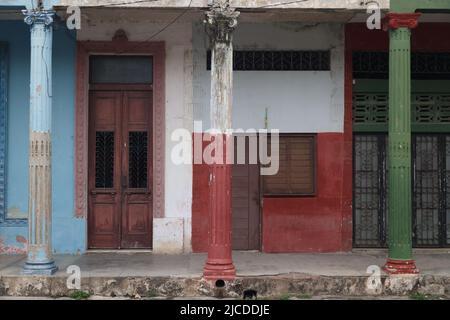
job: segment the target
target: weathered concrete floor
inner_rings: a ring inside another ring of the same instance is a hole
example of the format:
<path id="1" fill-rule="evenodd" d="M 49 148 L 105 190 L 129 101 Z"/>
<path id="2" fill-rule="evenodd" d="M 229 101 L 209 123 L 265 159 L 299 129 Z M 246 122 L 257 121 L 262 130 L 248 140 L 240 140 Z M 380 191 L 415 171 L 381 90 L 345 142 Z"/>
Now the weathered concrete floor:
<path id="1" fill-rule="evenodd" d="M 67 276 L 66 270 L 69 265 L 79 265 L 83 276 L 98 276 L 115 277 L 119 276 L 180 277 L 201 277 L 204 263 L 206 258 L 206 254 L 166 255 L 159 255 L 148 252 L 135 252 L 109 253 L 91 253 L 76 256 L 68 255 L 56 255 L 55 259 L 59 269 L 55 276 Z M 366 276 L 367 267 L 371 265 L 383 266 L 385 262 L 385 255 L 382 251 L 327 254 L 267 254 L 256 252 L 237 252 L 232 253 L 238 276 L 258 276 L 279 275 L 293 273 L 327 276 Z M 417 265 L 423 274 L 433 275 L 450 276 L 450 249 L 448 253 L 441 252 L 435 253 L 416 253 L 415 256 Z M 21 268 L 25 260 L 25 256 L 12 256 L 0 255 L 0 276 L 7 276 L 20 275 Z"/>
<path id="2" fill-rule="evenodd" d="M 253 289 L 265 296 L 274 296 L 287 293 L 317 295 L 358 295 L 373 294 L 367 287 L 367 268 L 372 265 L 381 266 L 385 263 L 385 252 L 379 251 L 332 254 L 265 254 L 254 252 L 234 252 L 233 256 L 237 272 L 237 279 L 226 284 L 225 289 L 216 289 L 214 284 L 201 279 L 206 254 L 170 255 L 159 255 L 148 252 L 118 253 L 90 253 L 79 256 L 60 255 L 55 257 L 59 270 L 53 277 L 31 277 L 21 275 L 21 269 L 25 258 L 21 256 L 0 256 L 0 295 L 33 296 L 66 296 L 72 291 L 66 288 L 67 266 L 76 265 L 81 268 L 82 289 L 96 295 L 107 296 L 218 296 L 240 297 L 245 289 Z M 415 253 L 416 262 L 421 271 L 420 276 L 403 278 L 396 280 L 381 274 L 382 282 L 376 294 L 408 294 L 415 292 L 437 295 L 450 294 L 450 252 L 442 251 L 438 252 L 428 251 L 428 253 Z"/>

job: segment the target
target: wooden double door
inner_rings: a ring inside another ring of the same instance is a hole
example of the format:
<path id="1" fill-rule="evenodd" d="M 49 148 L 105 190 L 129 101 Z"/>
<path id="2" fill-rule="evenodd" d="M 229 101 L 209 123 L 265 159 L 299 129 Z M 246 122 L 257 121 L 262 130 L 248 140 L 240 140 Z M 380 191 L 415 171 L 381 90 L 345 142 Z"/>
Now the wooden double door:
<path id="1" fill-rule="evenodd" d="M 89 120 L 89 167 L 88 188 L 89 196 L 88 231 L 88 240 L 89 248 L 106 249 L 119 249 L 152 248 L 152 242 L 152 91 L 141 91 L 117 90 L 111 91 L 90 91 Z"/>

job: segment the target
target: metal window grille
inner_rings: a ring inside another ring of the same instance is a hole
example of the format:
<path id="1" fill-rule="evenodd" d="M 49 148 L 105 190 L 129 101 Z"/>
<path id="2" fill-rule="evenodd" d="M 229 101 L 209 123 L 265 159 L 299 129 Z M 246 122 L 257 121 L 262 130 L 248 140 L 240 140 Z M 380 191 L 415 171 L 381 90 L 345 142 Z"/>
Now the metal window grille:
<path id="1" fill-rule="evenodd" d="M 330 71 L 330 51 L 233 51 L 233 67 L 234 71 Z M 207 70 L 211 70 L 211 51 L 208 51 L 207 56 Z"/>
<path id="2" fill-rule="evenodd" d="M 138 131 L 134 132 L 129 132 L 129 188 L 147 188 L 147 160 L 148 156 L 147 152 L 148 146 L 148 135 L 146 131 Z"/>
<path id="3" fill-rule="evenodd" d="M 114 132 L 110 131 L 97 131 L 96 134 L 95 161 L 95 184 L 96 188 L 113 188 L 114 184 Z"/>
<path id="4" fill-rule="evenodd" d="M 353 222 L 354 228 L 354 247 L 382 247 L 386 246 L 386 219 L 387 203 L 386 199 L 387 195 L 386 170 L 386 135 L 382 134 L 372 134 L 368 135 L 355 135 L 354 140 L 354 218 Z"/>
<path id="5" fill-rule="evenodd" d="M 445 247 L 450 245 L 450 157 L 450 134 L 414 134 L 412 138 L 412 157 L 413 161 L 412 176 L 412 199 L 413 211 L 412 217 L 413 243 L 414 247 Z M 388 188 L 387 147 L 387 134 L 363 134 L 359 133 L 354 135 L 354 247 L 385 247 L 387 243 Z"/>
<path id="6" fill-rule="evenodd" d="M 439 53 L 413 52 L 411 55 L 411 69 L 412 79 L 421 80 L 431 79 L 442 80 L 450 80 L 450 53 Z M 353 52 L 353 77 L 359 79 L 388 79 L 389 73 L 389 52 Z"/>

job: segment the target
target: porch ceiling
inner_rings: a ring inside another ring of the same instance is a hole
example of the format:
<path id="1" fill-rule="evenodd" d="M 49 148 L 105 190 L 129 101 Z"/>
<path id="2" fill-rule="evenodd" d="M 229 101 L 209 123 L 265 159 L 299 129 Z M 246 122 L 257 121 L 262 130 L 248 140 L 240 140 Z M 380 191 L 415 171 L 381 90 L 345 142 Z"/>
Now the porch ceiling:
<path id="1" fill-rule="evenodd" d="M 357 13 L 353 11 L 339 10 L 330 11 L 322 10 L 301 10 L 296 9 L 292 10 L 260 10 L 256 11 L 250 10 L 241 10 L 241 14 L 239 18 L 239 22 L 293 22 L 316 23 L 345 23 L 352 19 Z M 165 22 L 172 21 L 177 15 L 179 16 L 185 10 L 176 8 L 168 9 L 140 8 L 85 8 L 81 10 L 83 18 L 91 21 L 106 22 L 128 21 L 129 22 Z M 181 16 L 176 22 L 186 22 L 203 21 L 206 9 L 193 8 Z M 67 14 L 64 9 L 59 9 L 57 14 L 63 17 Z"/>
<path id="2" fill-rule="evenodd" d="M 183 14 L 176 22 L 202 21 L 204 13 L 208 8 L 208 0 L 192 0 L 189 10 L 185 12 L 190 0 L 70 0 L 57 0 L 55 6 L 59 16 L 66 16 L 66 6 L 80 6 L 82 15 L 90 20 L 101 21 L 115 21 L 120 20 L 134 22 L 142 21 L 161 22 L 172 21 L 174 16 Z M 370 1 L 352 0 L 331 0 L 327 1 L 317 0 L 306 0 L 301 2 L 289 0 L 231 0 L 231 4 L 241 12 L 240 22 L 293 22 L 318 23 L 344 23 L 354 18 L 356 14 L 366 15 L 366 8 Z M 0 12 L 0 19 L 7 20 L 23 19 L 20 10 L 8 10 Z M 377 0 L 381 8 L 385 10 L 389 7 L 389 0 Z"/>
<path id="3" fill-rule="evenodd" d="M 364 0 L 306 0 L 302 1 L 284 0 L 231 0 L 231 6 L 238 8 L 259 9 L 263 8 L 268 10 L 285 9 L 313 9 L 336 10 L 364 10 L 367 4 L 372 1 Z M 186 8 L 189 4 L 191 0 L 150 0 L 146 1 L 140 0 L 129 0 L 125 1 L 121 0 L 59 0 L 58 6 L 76 6 L 85 7 L 108 6 L 146 8 Z M 204 9 L 208 7 L 209 0 L 192 0 L 191 7 Z M 389 8 L 389 0 L 378 0 L 379 5 L 383 9 Z"/>
<path id="4" fill-rule="evenodd" d="M 239 18 L 239 22 L 293 22 L 316 23 L 353 23 L 358 22 L 365 23 L 368 16 L 366 12 L 351 11 L 345 10 L 314 10 L 310 9 L 306 10 L 297 9 L 287 10 L 253 10 L 243 9 Z M 147 8 L 85 8 L 81 10 L 83 18 L 93 21 L 104 22 L 115 22 L 119 21 L 136 22 L 165 22 L 172 21 L 176 16 L 181 14 L 185 10 L 178 8 L 165 9 Z M 450 13 L 422 13 L 419 23 L 450 23 Z M 192 22 L 196 21 L 200 22 L 203 20 L 206 9 L 193 8 L 180 17 L 176 22 Z M 60 16 L 64 17 L 67 13 L 61 8 L 57 11 Z M 16 19 L 22 19 L 22 13 L 16 12 Z M 11 11 L 9 14 L 4 14 L 11 20 L 13 16 Z M 3 17 L 3 12 L 0 10 L 0 21 Z M 385 9 L 384 13 L 388 12 Z"/>

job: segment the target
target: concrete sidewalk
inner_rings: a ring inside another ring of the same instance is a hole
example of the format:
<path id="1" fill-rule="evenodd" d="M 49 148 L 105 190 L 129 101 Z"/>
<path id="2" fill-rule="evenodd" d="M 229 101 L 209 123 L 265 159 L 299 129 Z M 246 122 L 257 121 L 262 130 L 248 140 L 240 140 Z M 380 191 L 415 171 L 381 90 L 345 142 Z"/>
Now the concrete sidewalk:
<path id="1" fill-rule="evenodd" d="M 268 254 L 256 252 L 242 252 L 233 252 L 233 257 L 238 277 L 255 276 L 272 276 L 292 273 L 322 276 L 366 276 L 367 267 L 375 265 L 382 267 L 386 259 L 385 253 L 381 251 L 357 251 L 352 253 L 314 254 Z M 79 265 L 83 276 L 104 276 L 108 277 L 133 276 L 162 277 L 166 276 L 177 277 L 201 277 L 204 263 L 206 258 L 206 254 L 164 255 L 159 255 L 148 252 L 126 252 L 121 252 L 90 253 L 78 256 L 68 255 L 56 255 L 55 259 L 59 269 L 55 276 L 67 277 L 66 270 L 69 265 Z M 450 276 L 450 249 L 447 254 L 442 251 L 427 253 L 415 253 L 416 263 L 422 274 L 442 276 Z M 9 276 L 20 275 L 22 266 L 25 261 L 25 256 L 12 256 L 0 255 L 0 276 Z"/>
<path id="2" fill-rule="evenodd" d="M 206 254 L 166 255 L 159 255 L 148 252 L 90 252 L 81 256 L 60 255 L 54 256 L 59 269 L 53 277 L 33 277 L 21 275 L 21 268 L 25 260 L 24 256 L 0 256 L 0 295 L 13 295 L 62 296 L 67 295 L 70 290 L 66 288 L 67 266 L 76 265 L 81 268 L 82 289 L 95 294 L 110 296 L 127 296 L 152 294 L 169 296 L 194 296 L 199 295 L 214 296 L 219 294 L 214 284 L 201 279 L 203 266 L 206 258 Z M 316 254 L 267 254 L 256 252 L 234 252 L 233 257 L 237 272 L 237 280 L 227 283 L 220 293 L 226 296 L 240 296 L 245 289 L 254 289 L 266 296 L 295 292 L 302 294 L 330 294 L 361 295 L 373 293 L 367 291 L 368 267 L 374 265 L 382 267 L 386 258 L 386 253 L 382 251 L 356 251 L 352 253 Z M 378 288 L 377 294 L 408 294 L 416 291 L 429 294 L 441 295 L 450 293 L 450 252 L 441 250 L 417 252 L 415 256 L 417 265 L 421 272 L 420 276 L 402 277 L 393 282 L 392 277 L 381 274 L 382 288 Z"/>

